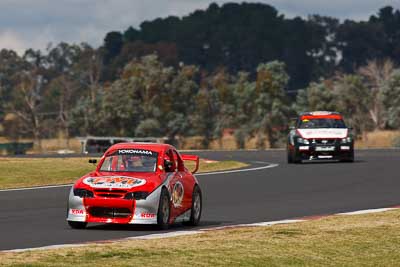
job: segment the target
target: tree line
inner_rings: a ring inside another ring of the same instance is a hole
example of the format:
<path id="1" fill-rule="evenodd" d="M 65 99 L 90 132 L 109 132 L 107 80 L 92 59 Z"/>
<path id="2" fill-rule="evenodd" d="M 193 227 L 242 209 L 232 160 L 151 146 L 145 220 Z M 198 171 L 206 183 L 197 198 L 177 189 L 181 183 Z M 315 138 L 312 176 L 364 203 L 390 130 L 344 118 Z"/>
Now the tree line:
<path id="1" fill-rule="evenodd" d="M 343 113 L 358 135 L 374 129 L 396 129 L 400 127 L 400 71 L 398 67 L 400 40 L 400 13 L 387 6 L 366 22 L 346 21 L 342 23 L 332 18 L 313 16 L 305 20 L 300 18 L 286 19 L 268 4 L 240 4 L 210 5 L 207 10 L 195 12 L 186 17 L 159 19 L 143 23 L 139 30 L 130 27 L 124 33 L 112 32 L 107 34 L 103 45 L 96 49 L 86 44 L 73 44 L 61 43 L 42 52 L 29 49 L 21 56 L 11 50 L 0 50 L 0 121 L 2 125 L 2 134 L 10 138 L 33 137 L 39 146 L 41 139 L 57 136 L 113 135 L 118 136 L 166 136 L 172 143 L 181 137 L 200 136 L 205 149 L 212 140 L 221 140 L 224 129 L 232 129 L 238 148 L 243 147 L 247 139 L 255 137 L 258 148 L 263 148 L 267 140 L 271 147 L 282 147 L 289 122 L 298 112 L 312 110 L 335 110 Z M 296 88 L 296 95 L 287 93 Z"/>

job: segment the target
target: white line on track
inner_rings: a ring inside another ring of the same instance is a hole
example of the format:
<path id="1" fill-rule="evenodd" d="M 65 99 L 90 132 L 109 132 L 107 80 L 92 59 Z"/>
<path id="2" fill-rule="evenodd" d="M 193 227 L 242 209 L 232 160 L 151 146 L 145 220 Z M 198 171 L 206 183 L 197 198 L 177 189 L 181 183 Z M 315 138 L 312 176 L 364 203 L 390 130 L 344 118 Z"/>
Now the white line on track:
<path id="1" fill-rule="evenodd" d="M 258 163 L 262 163 L 267 164 L 269 165 L 258 167 L 250 168 L 234 170 L 226 171 L 220 171 L 196 174 L 195 176 L 202 176 L 220 174 L 224 174 L 242 172 L 254 171 L 272 168 L 279 166 L 279 164 L 270 163 L 266 162 L 256 162 Z M 28 187 L 22 188 L 8 189 L 4 189 L 0 190 L 0 192 L 20 191 L 31 190 L 47 189 L 56 188 L 69 187 L 73 185 L 74 184 L 66 184 L 62 185 L 52 185 L 48 186 Z"/>
<path id="2" fill-rule="evenodd" d="M 266 163 L 269 165 L 265 166 L 251 168 L 234 170 L 226 171 L 220 171 L 204 173 L 200 173 L 195 175 L 196 176 L 202 176 L 218 174 L 224 174 L 233 173 L 244 172 L 260 170 L 272 168 L 279 166 L 279 164 L 270 163 Z"/>
<path id="3" fill-rule="evenodd" d="M 197 230 L 187 231 L 182 231 L 170 232 L 158 234 L 151 234 L 140 236 L 127 237 L 125 238 L 115 240 L 80 243 L 81 244 L 69 244 L 53 245 L 41 247 L 20 249 L 4 250 L 0 252 L 20 252 L 51 249 L 68 248 L 81 247 L 91 245 L 104 243 L 105 242 L 114 243 L 119 241 L 136 240 L 142 240 L 159 239 L 175 237 L 191 235 L 195 235 L 217 230 L 231 229 L 241 227 L 267 227 L 276 225 L 281 224 L 290 224 L 314 220 L 310 217 L 306 218 L 279 220 L 275 221 L 244 224 L 230 225 L 218 227 L 206 228 Z M 396 206 L 398 207 L 372 209 L 362 210 L 350 212 L 333 214 L 319 217 L 317 218 L 322 218 L 337 215 L 347 215 L 347 216 L 363 214 L 376 213 L 399 209 L 400 209 L 400 206 Z"/>
<path id="4" fill-rule="evenodd" d="M 370 209 L 357 211 L 342 213 L 336 214 L 339 215 L 359 215 L 364 214 L 377 213 L 387 211 L 394 210 L 398 208 L 381 208 L 379 209 Z"/>
<path id="5" fill-rule="evenodd" d="M 65 248 L 70 248 L 83 247 L 89 245 L 87 244 L 63 244 L 61 245 L 54 245 L 39 247 L 34 248 L 20 249 L 6 250 L 0 251 L 0 253 L 3 252 L 17 252 L 34 251 L 41 250 Z"/>
<path id="6" fill-rule="evenodd" d="M 202 230 L 194 230 L 192 231 L 181 231 L 171 232 L 159 234 L 152 234 L 141 236 L 137 236 L 124 238 L 125 241 L 125 239 L 127 240 L 138 239 L 142 240 L 159 239 L 165 238 L 182 236 L 198 234 L 203 233 L 205 232 Z"/>
<path id="7" fill-rule="evenodd" d="M 0 190 L 0 192 L 18 191 L 33 190 L 43 189 L 56 188 L 69 187 L 73 185 L 71 184 L 66 184 L 62 185 L 53 185 L 47 186 L 29 187 L 22 188 L 8 189 L 4 189 Z"/>

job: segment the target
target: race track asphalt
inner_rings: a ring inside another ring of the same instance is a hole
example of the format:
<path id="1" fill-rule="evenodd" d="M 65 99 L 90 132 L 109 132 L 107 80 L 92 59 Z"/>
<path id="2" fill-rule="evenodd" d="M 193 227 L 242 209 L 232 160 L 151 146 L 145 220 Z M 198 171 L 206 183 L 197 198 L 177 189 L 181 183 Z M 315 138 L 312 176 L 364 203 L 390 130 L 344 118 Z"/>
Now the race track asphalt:
<path id="1" fill-rule="evenodd" d="M 213 227 L 243 223 L 262 222 L 316 215 L 321 215 L 365 209 L 387 207 L 400 204 L 400 150 L 356 150 L 356 163 L 307 163 L 299 165 L 287 165 L 285 151 L 267 151 L 197 152 L 193 153 L 209 159 L 224 160 L 233 159 L 249 163 L 254 167 L 265 166 L 265 162 L 280 164 L 277 167 L 255 171 L 197 176 L 203 190 L 203 214 L 200 228 Z M 65 220 L 69 187 L 0 192 L 0 250 L 16 249 L 114 239 L 160 232 L 152 227 L 142 226 L 94 225 L 85 230 L 71 230 Z M 169 231 L 195 229 L 176 224 Z"/>

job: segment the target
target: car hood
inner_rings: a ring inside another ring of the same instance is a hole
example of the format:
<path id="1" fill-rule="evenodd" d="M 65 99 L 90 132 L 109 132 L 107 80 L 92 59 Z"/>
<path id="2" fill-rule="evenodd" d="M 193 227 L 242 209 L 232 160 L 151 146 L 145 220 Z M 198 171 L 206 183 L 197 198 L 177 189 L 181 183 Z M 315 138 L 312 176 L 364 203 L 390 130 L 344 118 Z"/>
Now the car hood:
<path id="1" fill-rule="evenodd" d="M 297 130 L 301 137 L 309 139 L 317 138 L 315 139 L 324 138 L 328 138 L 326 139 L 335 138 L 346 138 L 348 135 L 348 129 L 344 128 L 339 128 L 341 129 L 335 128 L 309 128 L 305 129 L 297 129 Z"/>
<path id="2" fill-rule="evenodd" d="M 129 191 L 146 191 L 151 192 L 163 182 L 166 177 L 166 174 L 152 173 L 137 173 L 117 172 L 119 173 L 111 172 L 93 172 L 86 175 L 81 178 L 75 183 L 75 187 L 85 188 L 100 189 L 107 189 L 111 190 L 116 189 L 121 189 Z"/>

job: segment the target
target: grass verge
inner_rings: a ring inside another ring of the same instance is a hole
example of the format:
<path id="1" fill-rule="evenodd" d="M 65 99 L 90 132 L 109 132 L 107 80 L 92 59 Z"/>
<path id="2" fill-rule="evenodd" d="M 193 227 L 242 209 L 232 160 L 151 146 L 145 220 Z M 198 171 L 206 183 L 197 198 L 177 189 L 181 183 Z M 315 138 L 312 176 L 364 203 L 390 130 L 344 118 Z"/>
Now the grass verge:
<path id="1" fill-rule="evenodd" d="M 73 182 L 83 175 L 95 169 L 94 166 L 88 163 L 88 158 L 0 158 L 0 189 L 13 188 L 32 186 L 48 185 L 72 183 Z M 244 167 L 248 165 L 235 161 L 222 161 L 206 163 L 203 159 L 200 163 L 200 167 L 199 172 L 206 172 L 233 169 Z M 193 169 L 193 163 L 189 162 L 187 163 L 188 169 Z"/>
<path id="2" fill-rule="evenodd" d="M 92 245 L 85 247 L 24 252 L 20 253 L 0 253 L 0 262 L 5 266 L 161 266 L 333 266 L 397 266 L 400 261 L 400 219 L 400 210 L 364 215 L 342 216 L 334 216 L 317 220 L 285 225 L 277 225 L 270 227 L 253 227 L 213 231 L 198 235 L 177 237 L 159 240 L 140 240 L 122 241 L 117 243 Z"/>

